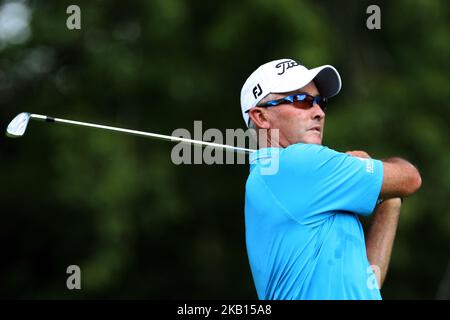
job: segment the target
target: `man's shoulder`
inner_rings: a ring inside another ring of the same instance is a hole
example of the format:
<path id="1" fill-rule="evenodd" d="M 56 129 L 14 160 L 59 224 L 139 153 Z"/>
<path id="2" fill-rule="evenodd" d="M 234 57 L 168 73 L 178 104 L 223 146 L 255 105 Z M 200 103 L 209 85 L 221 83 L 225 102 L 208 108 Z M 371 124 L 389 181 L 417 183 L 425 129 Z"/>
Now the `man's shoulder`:
<path id="1" fill-rule="evenodd" d="M 323 145 L 313 144 L 298 143 L 290 145 L 286 148 L 282 154 L 282 159 L 289 161 L 289 160 L 302 161 L 300 160 L 309 161 L 313 161 L 319 157 L 324 158 L 335 156 L 340 153 Z"/>

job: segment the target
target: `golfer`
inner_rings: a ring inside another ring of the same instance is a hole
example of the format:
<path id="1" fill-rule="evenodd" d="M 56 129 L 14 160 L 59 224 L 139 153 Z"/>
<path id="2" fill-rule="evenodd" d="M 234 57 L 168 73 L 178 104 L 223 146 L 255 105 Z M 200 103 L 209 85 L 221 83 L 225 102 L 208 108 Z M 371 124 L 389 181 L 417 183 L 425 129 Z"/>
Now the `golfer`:
<path id="1" fill-rule="evenodd" d="M 322 145 L 327 104 L 329 99 L 338 94 L 341 88 L 341 78 L 336 69 L 329 65 L 308 69 L 292 59 L 281 59 L 264 64 L 251 74 L 243 86 L 241 93 L 242 114 L 248 127 L 267 132 L 266 141 L 258 141 L 259 149 L 250 155 L 250 173 L 246 184 L 245 205 L 245 219 L 247 252 L 255 286 L 259 299 L 381 299 L 380 289 L 386 276 L 397 225 L 402 199 L 415 193 L 421 187 L 421 178 L 417 169 L 407 161 L 400 158 L 392 158 L 381 160 L 372 159 L 365 151 L 339 152 Z M 359 217 L 374 214 L 370 228 L 365 237 Z M 272 164 L 276 164 L 275 170 L 264 170 Z M 356 117 L 346 125 L 352 126 Z"/>

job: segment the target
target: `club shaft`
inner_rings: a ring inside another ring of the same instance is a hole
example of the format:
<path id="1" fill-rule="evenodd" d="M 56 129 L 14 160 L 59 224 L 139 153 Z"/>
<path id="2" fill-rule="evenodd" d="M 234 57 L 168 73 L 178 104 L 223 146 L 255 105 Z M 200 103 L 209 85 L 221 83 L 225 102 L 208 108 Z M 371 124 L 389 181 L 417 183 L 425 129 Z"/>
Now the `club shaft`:
<path id="1" fill-rule="evenodd" d="M 50 122 L 67 124 L 77 126 L 87 127 L 106 130 L 125 133 L 127 134 L 144 137 L 174 142 L 189 143 L 194 145 L 207 146 L 217 148 L 221 148 L 230 151 L 241 153 L 250 154 L 256 150 L 237 147 L 210 142 L 196 140 L 184 138 L 165 135 L 158 134 L 128 129 L 115 127 L 91 123 L 50 117 L 45 115 L 31 114 L 30 117 L 31 119 L 40 121 L 45 122 Z"/>

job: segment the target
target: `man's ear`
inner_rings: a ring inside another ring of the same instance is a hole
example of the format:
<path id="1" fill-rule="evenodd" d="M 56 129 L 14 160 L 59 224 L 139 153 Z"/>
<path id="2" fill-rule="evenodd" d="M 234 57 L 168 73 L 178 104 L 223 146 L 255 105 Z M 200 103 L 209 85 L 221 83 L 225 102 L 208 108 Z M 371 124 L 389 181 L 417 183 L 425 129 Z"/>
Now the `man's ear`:
<path id="1" fill-rule="evenodd" d="M 257 107 L 253 107 L 255 108 L 250 109 L 248 113 L 249 113 L 249 116 L 258 128 L 267 129 L 271 128 L 270 127 L 270 123 L 267 117 L 266 110 L 263 108 Z"/>

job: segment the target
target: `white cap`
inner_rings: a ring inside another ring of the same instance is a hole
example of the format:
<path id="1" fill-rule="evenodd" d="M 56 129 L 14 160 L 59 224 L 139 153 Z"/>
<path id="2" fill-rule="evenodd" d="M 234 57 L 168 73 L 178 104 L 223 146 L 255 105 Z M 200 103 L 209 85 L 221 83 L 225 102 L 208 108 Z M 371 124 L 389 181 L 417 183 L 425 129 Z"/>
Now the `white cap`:
<path id="1" fill-rule="evenodd" d="M 281 93 L 293 91 L 303 87 L 313 80 L 321 96 L 329 98 L 338 94 L 341 88 L 341 79 L 337 70 L 332 65 L 326 65 L 318 67 L 312 69 L 308 69 L 294 60 L 290 59 L 282 59 L 269 62 L 262 65 L 250 75 L 244 84 L 241 91 L 241 107 L 243 118 L 248 127 L 249 119 L 248 110 L 255 106 L 265 97 L 271 93 Z"/>

